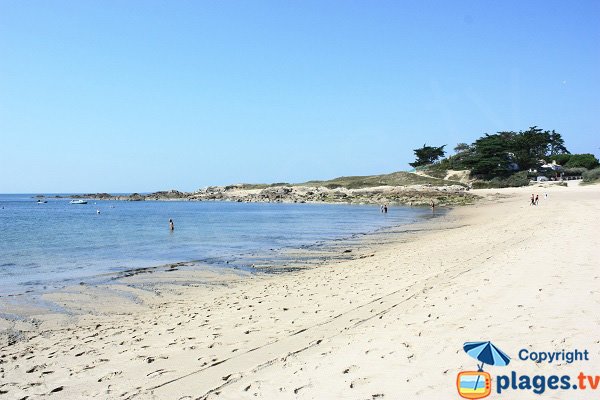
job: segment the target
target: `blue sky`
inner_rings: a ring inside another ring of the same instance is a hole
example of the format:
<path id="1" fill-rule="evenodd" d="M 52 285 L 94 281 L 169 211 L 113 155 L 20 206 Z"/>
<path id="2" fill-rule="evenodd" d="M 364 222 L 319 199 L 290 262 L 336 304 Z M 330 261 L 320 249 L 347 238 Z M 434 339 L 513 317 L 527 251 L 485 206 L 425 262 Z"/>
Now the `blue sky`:
<path id="1" fill-rule="evenodd" d="M 124 192 L 169 189 L 191 190 L 208 185 L 242 182 L 295 182 L 339 176 L 383 173 L 406 169 L 414 158 L 411 150 L 424 144 L 438 145 L 472 141 L 486 132 L 526 129 L 533 125 L 562 133 L 570 151 L 600 153 L 600 1 L 449 1 L 40 1 L 0 1 L 0 192 Z"/>

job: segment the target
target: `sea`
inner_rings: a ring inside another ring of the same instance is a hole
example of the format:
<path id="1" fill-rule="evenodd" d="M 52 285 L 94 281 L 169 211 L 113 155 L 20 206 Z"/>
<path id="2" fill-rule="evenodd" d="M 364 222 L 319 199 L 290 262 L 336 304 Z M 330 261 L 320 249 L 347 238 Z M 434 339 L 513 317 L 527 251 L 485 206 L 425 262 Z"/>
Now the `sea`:
<path id="1" fill-rule="evenodd" d="M 280 254 L 282 249 L 301 249 L 316 245 L 323 246 L 341 240 L 423 220 L 432 216 L 429 209 L 414 207 L 390 207 L 388 214 L 381 213 L 378 206 L 370 205 L 211 202 L 179 201 L 111 201 L 89 200 L 87 204 L 70 204 L 70 198 L 46 197 L 47 203 L 38 203 L 36 196 L 29 194 L 0 195 L 0 295 L 22 293 L 74 283 L 80 283 L 132 270 L 175 263 L 190 262 L 226 268 L 245 268 L 252 270 L 253 257 L 257 254 Z M 169 230 L 169 218 L 174 221 L 174 231 Z"/>

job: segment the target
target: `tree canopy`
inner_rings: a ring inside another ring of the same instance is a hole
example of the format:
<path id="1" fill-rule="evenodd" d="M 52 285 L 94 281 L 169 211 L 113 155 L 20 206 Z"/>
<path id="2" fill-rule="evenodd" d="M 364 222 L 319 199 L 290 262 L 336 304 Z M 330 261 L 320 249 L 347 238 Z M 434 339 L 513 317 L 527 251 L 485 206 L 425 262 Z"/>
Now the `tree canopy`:
<path id="1" fill-rule="evenodd" d="M 585 168 L 589 170 L 596 168 L 600 165 L 599 160 L 592 154 L 586 153 L 584 154 L 571 154 L 568 160 L 564 165 L 567 168 Z"/>
<path id="2" fill-rule="evenodd" d="M 506 177 L 518 171 L 525 171 L 538 168 L 544 163 L 556 159 L 558 164 L 566 166 L 567 162 L 575 155 L 570 154 L 560 133 L 554 131 L 544 130 L 534 125 L 523 131 L 504 131 L 493 134 L 485 134 L 470 145 L 465 143 L 459 143 L 454 147 L 455 154 L 444 159 L 439 162 L 439 168 L 446 169 L 469 169 L 474 177 L 489 179 L 496 177 Z M 594 163 L 595 158 L 591 155 L 584 157 L 577 155 L 568 167 L 574 166 L 590 168 Z M 409 165 L 415 166 L 431 164 L 435 160 L 418 157 L 417 150 L 429 155 L 435 147 L 425 146 L 423 148 L 415 150 L 417 161 Z"/>
<path id="3" fill-rule="evenodd" d="M 526 174 L 530 170 L 539 170 L 542 165 L 553 161 L 572 172 L 576 169 L 589 170 L 600 167 L 600 161 L 592 154 L 571 154 L 567 149 L 561 134 L 553 130 L 543 130 L 535 125 L 523 131 L 504 131 L 493 134 L 485 134 L 471 144 L 459 143 L 454 147 L 454 154 L 439 160 L 445 153 L 444 149 L 445 145 L 438 147 L 425 145 L 421 148 L 414 150 L 416 161 L 409 164 L 414 167 L 429 165 L 431 169 L 448 170 L 471 170 L 471 176 L 488 180 L 496 178 L 503 179 L 513 176 L 520 171 Z"/>
<path id="4" fill-rule="evenodd" d="M 427 146 L 425 143 L 422 148 L 416 149 L 413 150 L 415 154 L 416 158 L 415 162 L 408 164 L 413 167 L 417 167 L 431 164 L 438 160 L 439 158 L 444 156 L 445 153 L 444 149 L 445 145 L 439 147 Z"/>
<path id="5" fill-rule="evenodd" d="M 523 170 L 536 169 L 546 160 L 561 154 L 569 154 L 561 135 L 555 131 L 549 131 L 533 126 L 527 130 L 518 132 L 510 131 L 499 132 L 493 135 L 486 135 L 474 142 L 468 156 L 463 158 L 462 162 L 465 168 L 471 169 L 473 175 L 485 178 L 500 176 L 507 176 L 516 171 Z"/>
<path id="6" fill-rule="evenodd" d="M 469 150 L 471 146 L 465 143 L 458 143 L 454 148 L 455 153 L 461 153 Z"/>
<path id="7" fill-rule="evenodd" d="M 555 132 L 553 129 L 549 134 L 549 152 L 551 156 L 563 154 L 570 154 L 570 152 L 566 149 L 564 141 L 559 133 Z"/>

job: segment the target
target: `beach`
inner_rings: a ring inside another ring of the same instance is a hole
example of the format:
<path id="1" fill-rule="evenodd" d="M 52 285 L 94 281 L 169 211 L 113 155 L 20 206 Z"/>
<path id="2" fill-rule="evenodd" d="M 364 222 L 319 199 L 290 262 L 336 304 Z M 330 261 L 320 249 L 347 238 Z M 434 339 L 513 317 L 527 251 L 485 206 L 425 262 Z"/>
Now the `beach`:
<path id="1" fill-rule="evenodd" d="M 195 263 L 199 270 L 215 267 L 257 270 L 266 263 L 279 266 L 289 265 L 288 260 L 310 264 L 312 258 L 321 264 L 330 257 L 313 252 L 317 247 L 338 257 L 341 253 L 334 248 L 345 244 L 348 238 L 359 237 L 432 217 L 426 207 L 394 207 L 394 213 L 382 214 L 378 205 L 278 203 L 240 203 L 232 201 L 141 201 L 99 200 L 80 205 L 71 205 L 68 198 L 49 198 L 47 203 L 37 204 L 32 195 L 0 195 L 0 225 L 11 227 L 2 232 L 0 240 L 0 296 L 62 287 L 66 284 L 93 283 L 110 280 L 119 275 L 161 269 L 156 267 L 171 265 L 188 269 Z M 305 257 L 288 255 L 290 249 L 305 252 Z M 169 220 L 174 220 L 174 230 L 170 229 Z M 351 253 L 344 258 L 353 258 Z"/>
<path id="2" fill-rule="evenodd" d="M 485 367 L 493 376 L 517 371 L 519 375 L 600 375 L 600 283 L 598 222 L 600 218 L 600 186 L 555 186 L 476 190 L 483 199 L 471 206 L 457 208 L 440 217 L 414 225 L 408 232 L 388 237 L 384 243 L 369 243 L 355 258 L 276 274 L 253 274 L 225 269 L 203 272 L 182 270 L 127 276 L 110 285 L 78 285 L 44 295 L 42 300 L 56 306 L 53 311 L 11 302 L 3 304 L 5 312 L 18 309 L 23 318 L 15 320 L 0 319 L 0 399 L 49 398 L 74 399 L 441 399 L 458 398 L 455 379 L 460 371 L 477 371 L 477 362 L 462 351 L 463 342 L 491 340 L 513 359 L 509 367 Z M 521 348 L 533 351 L 589 350 L 589 361 L 538 363 L 518 359 Z M 544 395 L 556 399 L 594 399 L 594 393 L 582 390 L 555 390 Z M 539 398 L 532 390 L 506 390 L 502 396 L 522 399 Z M 540 194 L 539 206 L 529 206 L 530 193 Z"/>

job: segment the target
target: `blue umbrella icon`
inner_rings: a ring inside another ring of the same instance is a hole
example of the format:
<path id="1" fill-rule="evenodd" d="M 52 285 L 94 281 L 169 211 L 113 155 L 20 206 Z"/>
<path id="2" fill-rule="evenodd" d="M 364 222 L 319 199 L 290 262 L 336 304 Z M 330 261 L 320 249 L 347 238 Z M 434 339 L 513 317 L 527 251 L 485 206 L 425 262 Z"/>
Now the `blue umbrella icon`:
<path id="1" fill-rule="evenodd" d="M 510 357 L 503 352 L 489 341 L 483 342 L 468 342 L 464 343 L 463 348 L 467 354 L 481 362 L 481 365 L 478 365 L 478 371 L 483 371 L 483 365 L 485 364 L 497 366 L 507 366 L 510 362 Z M 476 388 L 480 377 L 478 376 L 474 387 Z"/>
<path id="2" fill-rule="evenodd" d="M 469 355 L 482 363 L 478 367 L 481 372 L 483 369 L 483 365 L 486 364 L 496 366 L 504 366 L 508 365 L 510 361 L 510 357 L 503 352 L 489 341 L 483 342 L 466 342 L 463 346 L 464 351 Z"/>

